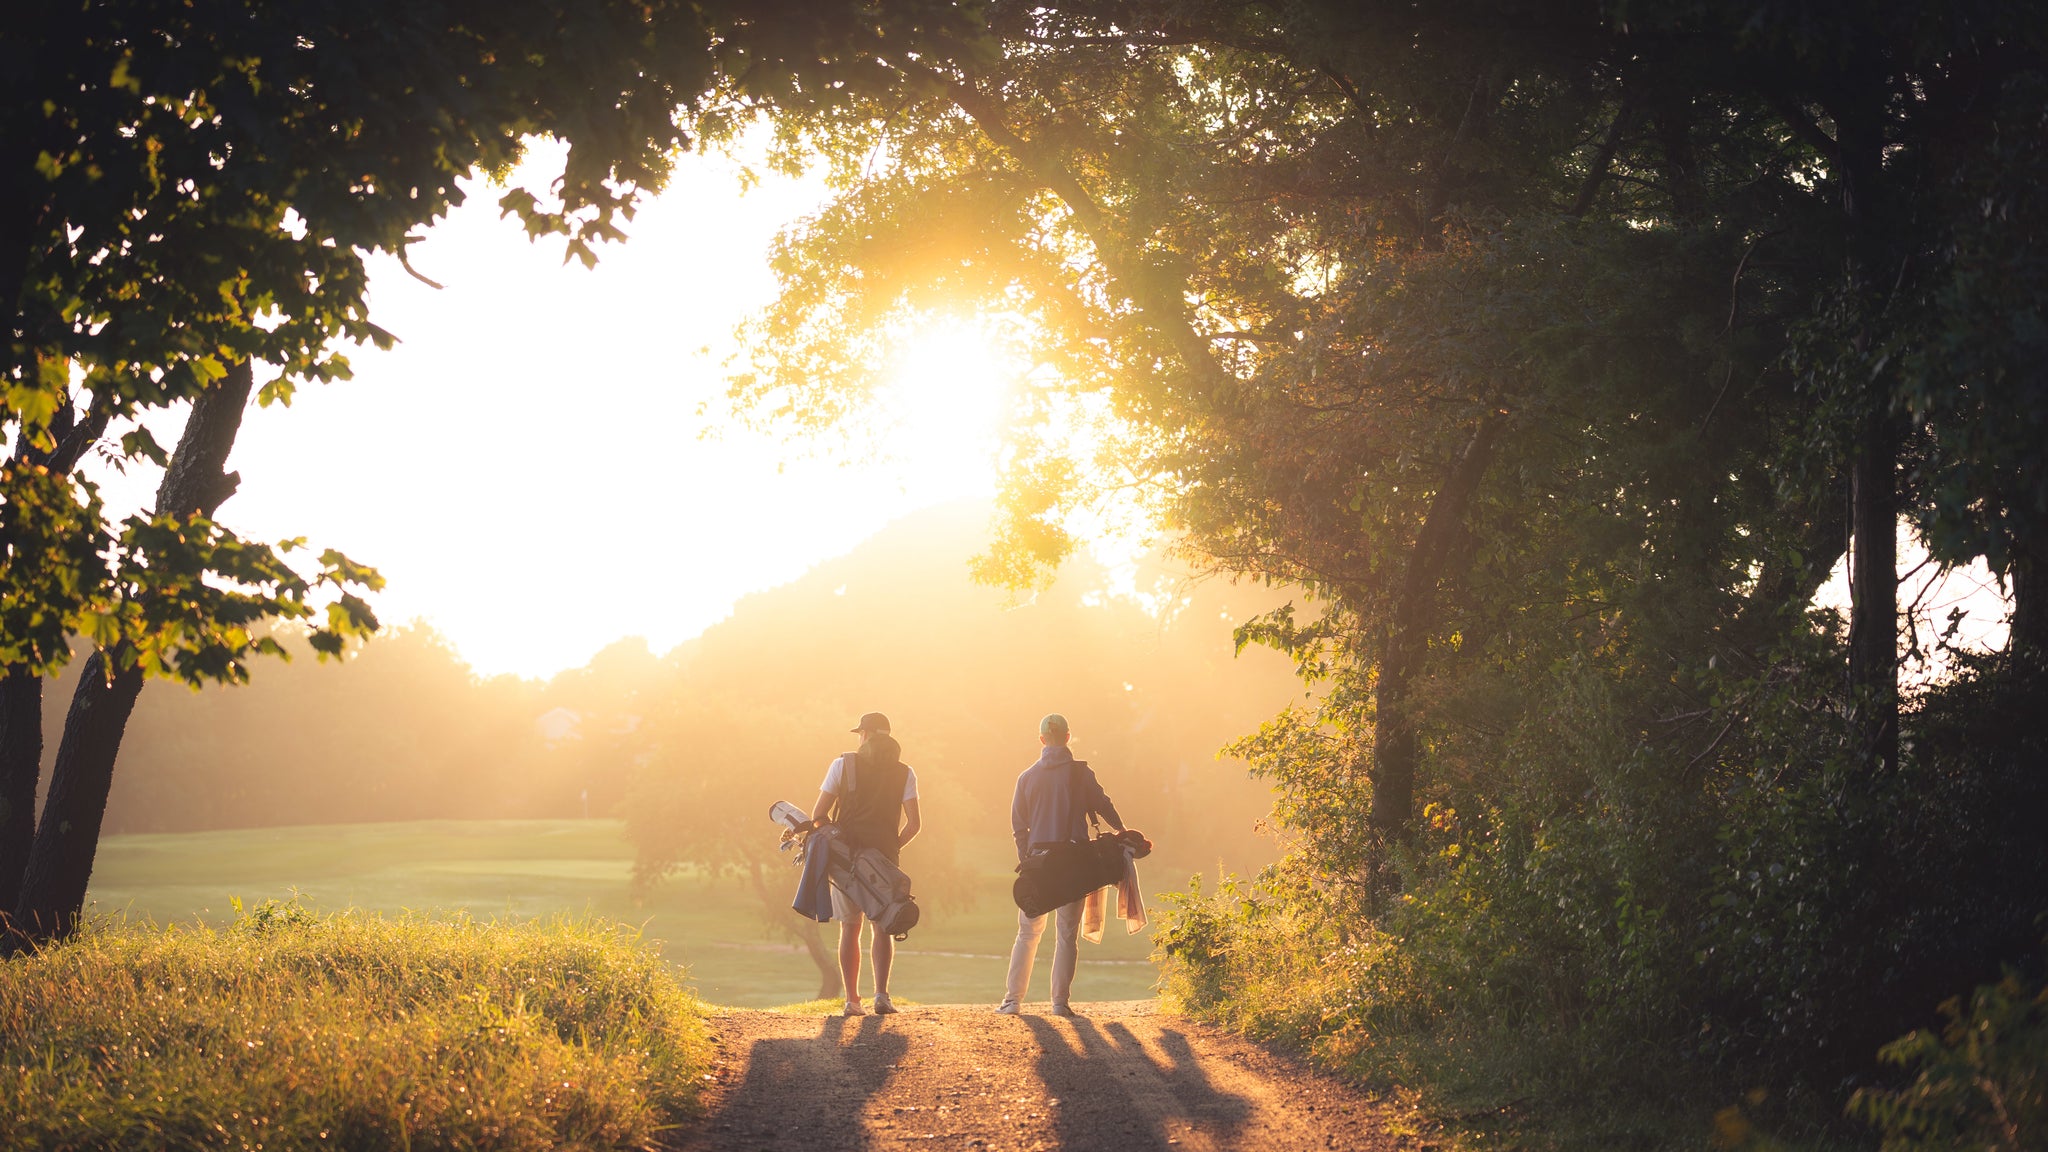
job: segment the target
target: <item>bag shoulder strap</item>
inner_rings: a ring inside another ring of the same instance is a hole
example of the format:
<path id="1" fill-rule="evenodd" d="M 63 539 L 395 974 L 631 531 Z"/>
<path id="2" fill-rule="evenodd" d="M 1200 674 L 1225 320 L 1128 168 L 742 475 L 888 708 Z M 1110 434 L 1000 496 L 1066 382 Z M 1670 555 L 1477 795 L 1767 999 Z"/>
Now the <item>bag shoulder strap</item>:
<path id="1" fill-rule="evenodd" d="M 1085 809 L 1086 820 L 1092 835 L 1100 835 L 1103 825 L 1091 803 Z M 1068 762 L 1069 772 L 1070 777 L 1074 775 L 1073 769 L 1078 769 L 1088 773 L 1092 780 L 1093 774 L 1088 762 L 1080 760 L 1073 760 Z M 1070 779 L 1070 789 L 1073 783 Z"/>
<path id="2" fill-rule="evenodd" d="M 840 758 L 842 769 L 841 789 L 834 799 L 832 809 L 826 814 L 827 818 L 836 820 L 844 810 L 849 795 L 852 791 L 857 760 L 857 751 L 842 754 Z"/>

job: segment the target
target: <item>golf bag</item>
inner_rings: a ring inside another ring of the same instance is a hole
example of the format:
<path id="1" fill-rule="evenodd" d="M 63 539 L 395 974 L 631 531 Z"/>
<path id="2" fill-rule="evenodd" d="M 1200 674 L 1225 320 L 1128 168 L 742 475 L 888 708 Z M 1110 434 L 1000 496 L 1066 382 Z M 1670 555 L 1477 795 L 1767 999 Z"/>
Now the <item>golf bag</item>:
<path id="1" fill-rule="evenodd" d="M 915 902 L 910 877 L 880 851 L 869 847 L 855 848 L 841 836 L 830 837 L 828 868 L 828 881 L 883 932 L 900 941 L 920 920 L 920 910 Z"/>
<path id="2" fill-rule="evenodd" d="M 1017 878 L 1013 885 L 1013 900 L 1027 916 L 1039 916 L 1082 898 L 1095 889 L 1118 884 L 1124 876 L 1127 850 L 1135 846 L 1120 834 L 1100 835 L 1085 843 L 1062 843 L 1028 857 L 1016 867 Z"/>

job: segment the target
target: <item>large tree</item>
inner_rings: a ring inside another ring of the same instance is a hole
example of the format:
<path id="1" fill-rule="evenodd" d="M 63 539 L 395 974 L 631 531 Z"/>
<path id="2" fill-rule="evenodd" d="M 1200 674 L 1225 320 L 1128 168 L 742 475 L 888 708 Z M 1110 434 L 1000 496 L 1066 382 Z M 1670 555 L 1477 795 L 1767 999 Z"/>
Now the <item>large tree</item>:
<path id="1" fill-rule="evenodd" d="M 150 0 L 37 6 L 9 19 L 0 48 L 0 299 L 8 337 L 0 362 L 8 459 L 0 474 L 0 902 L 28 937 L 67 932 L 75 921 L 124 724 L 145 677 L 241 681 L 251 655 L 280 651 L 252 622 L 262 616 L 308 617 L 317 610 L 316 584 L 336 585 L 312 641 L 325 654 L 375 625 L 351 587 L 375 587 L 376 574 L 331 551 L 303 574 L 275 546 L 238 539 L 213 518 L 236 482 L 223 468 L 248 398 L 287 403 L 298 386 L 347 376 L 342 342 L 392 342 L 366 314 L 364 258 L 375 252 L 403 255 L 420 230 L 465 198 L 464 176 L 507 172 L 537 134 L 568 142 L 566 170 L 549 188 L 510 190 L 499 202 L 536 236 L 563 236 L 568 256 L 591 263 L 690 140 L 685 124 L 714 88 L 741 100 L 799 90 L 858 91 L 869 55 L 943 36 L 960 19 L 944 5 L 611 3 L 180 4 Z M 29 847 L 39 759 L 41 678 L 68 659 L 74 633 L 97 645 L 70 712 L 44 819 Z M 113 525 L 81 465 L 94 450 L 117 465 L 162 464 L 166 476 L 154 511 Z M 155 411 L 190 405 L 183 441 L 165 454 L 140 421 Z"/>
<path id="2" fill-rule="evenodd" d="M 854 405 L 907 319 L 939 309 L 978 310 L 1043 366 L 1011 469 L 1011 557 L 1057 558 L 1072 506 L 1135 491 L 1214 569 L 1297 585 L 1315 610 L 1277 613 L 1240 633 L 1291 650 L 1322 689 L 1315 712 L 1284 716 L 1246 747 L 1280 783 L 1302 886 L 1353 928 L 1400 914 L 1395 892 L 1450 891 L 1436 922 L 1484 979 L 1538 984 L 1559 1005 L 1608 989 L 1600 1010 L 1684 1035 L 1687 996 L 1712 994 L 1716 1043 L 1746 1044 L 1773 1030 L 1866 1053 L 1867 1005 L 1915 984 L 1944 935 L 2000 944 L 1951 949 L 1948 973 L 1985 963 L 2031 915 L 2012 903 L 1982 914 L 2002 929 L 1961 926 L 1928 887 L 1907 917 L 1868 893 L 1905 891 L 1908 859 L 1957 876 L 1967 841 L 1999 842 L 2041 809 L 1988 762 L 1901 764 L 1895 532 L 1910 520 L 1949 564 L 1984 558 L 2015 591 L 2013 658 L 2037 643 L 2041 420 L 2039 167 L 2045 29 L 2026 4 L 1581 6 L 1216 1 L 989 5 L 998 54 L 900 60 L 890 100 L 783 108 L 789 138 L 826 157 L 842 194 L 779 250 L 783 297 L 758 328 L 759 366 L 736 387 L 764 411 L 824 422 Z M 1845 551 L 1853 597 L 1844 638 L 1812 599 Z M 1539 947 L 1566 958 L 1540 978 L 1514 958 Z"/>
<path id="3" fill-rule="evenodd" d="M 1103 397 L 1121 423 L 1127 455 L 1095 488 L 1133 477 L 1153 485 L 1169 522 L 1223 568 L 1298 581 L 1351 621 L 1331 624 L 1372 679 L 1374 826 L 1395 833 L 1411 821 L 1414 741 L 1408 688 L 1453 628 L 1442 608 L 1469 563 L 1489 477 L 1534 463 L 1634 507 L 1641 539 L 1719 518 L 1722 570 L 1765 579 L 1721 579 L 1730 624 L 1803 603 L 1840 548 L 1839 491 L 1853 537 L 1849 666 L 1861 739 L 1877 765 L 1897 759 L 1895 535 L 1908 405 L 1939 406 L 1961 390 L 1902 388 L 1901 317 L 1929 315 L 1919 285 L 1929 269 L 1975 276 L 1950 222 L 1981 234 L 1957 196 L 1995 178 L 2026 236 L 2032 202 L 1988 149 L 2019 149 L 2041 51 L 2024 6 L 1924 12 L 1917 6 L 1835 12 L 1703 8 L 1629 18 L 1559 5 L 1073 4 L 990 7 L 1002 57 L 900 61 L 897 102 L 794 108 L 787 121 L 833 161 L 846 194 L 784 246 L 782 304 L 763 326 L 764 372 L 741 381 L 741 393 L 819 419 L 843 410 L 891 319 L 945 305 L 1009 313 L 1068 395 Z M 2023 448 L 1998 472 L 1938 450 L 1995 417 L 1975 408 L 1925 443 L 1929 472 L 1964 470 L 1977 485 L 1913 511 L 1928 524 L 1951 525 L 1944 560 L 1986 557 L 2017 578 L 2022 624 L 2036 616 L 2026 576 L 2038 482 L 2018 479 Z M 1087 469 L 1014 472 L 1021 519 L 1089 492 Z M 2032 428 L 2037 402 L 2007 393 L 2001 411 Z M 1822 424 L 1804 457 L 1788 433 L 1810 419 Z M 1808 471 L 1771 489 L 1756 480 L 1798 463 Z M 1019 531 L 1050 555 L 1064 545 L 1057 533 Z M 1551 447 L 1562 423 L 1578 441 L 1565 461 Z M 1516 531 L 1556 521 L 1518 505 Z M 2032 264 L 2006 253 L 2008 277 Z"/>
<path id="4" fill-rule="evenodd" d="M 798 396 L 809 413 L 833 413 L 862 378 L 848 356 L 893 317 L 947 303 L 1023 315 L 1022 334 L 1074 404 L 1046 407 L 1051 424 L 1102 400 L 1124 436 L 1110 468 L 1062 468 L 1043 446 L 1012 474 L 1020 522 L 1130 480 L 1219 568 L 1299 583 L 1328 608 L 1320 624 L 1300 634 L 1279 620 L 1264 634 L 1288 643 L 1331 640 L 1362 681 L 1376 829 L 1397 834 L 1411 820 L 1416 731 L 1407 697 L 1451 626 L 1447 599 L 1478 555 L 1472 537 L 1506 461 L 1584 490 L 1631 493 L 1610 510 L 1654 534 L 1672 500 L 1772 527 L 1727 566 L 1770 559 L 1780 525 L 1797 533 L 1815 518 L 1803 493 L 1783 497 L 1757 485 L 1759 390 L 1789 391 L 1760 370 L 1784 341 L 1784 315 L 1768 306 L 1779 282 L 1827 264 L 1820 169 L 1800 143 L 1756 109 L 1721 131 L 1667 66 L 1671 41 L 1626 35 L 1587 12 L 1297 4 L 1152 6 L 1080 4 L 993 9 L 1005 56 L 903 69 L 904 107 L 803 110 L 817 145 L 841 160 L 847 195 L 784 247 L 785 296 L 764 325 L 765 372 L 741 383 L 755 397 Z M 1727 284 L 1750 243 L 1776 226 L 1796 226 L 1767 271 L 1743 268 L 1750 307 L 1729 309 Z M 1698 459 L 1682 473 L 1664 443 L 1639 450 L 1616 424 L 1648 421 Z M 1727 169 L 1756 167 L 1742 201 L 1710 198 Z M 1055 559 L 1064 539 L 1021 523 L 1014 538 Z M 1521 517 L 1514 526 L 1596 534 L 1610 526 Z M 1723 332 L 1686 332 L 1677 320 L 1723 314 Z M 1574 447 L 1554 443 L 1558 424 L 1576 423 Z"/>

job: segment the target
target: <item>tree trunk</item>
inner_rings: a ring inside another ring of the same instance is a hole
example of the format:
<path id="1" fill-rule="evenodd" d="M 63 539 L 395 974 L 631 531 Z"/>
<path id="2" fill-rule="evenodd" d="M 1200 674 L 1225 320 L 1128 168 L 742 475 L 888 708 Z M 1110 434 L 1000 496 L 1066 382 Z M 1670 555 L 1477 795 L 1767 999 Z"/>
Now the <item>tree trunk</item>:
<path id="1" fill-rule="evenodd" d="M 1843 555 L 1848 522 L 1843 501 L 1838 496 L 1781 503 L 1776 512 L 1781 519 L 1798 524 L 1797 559 L 1781 554 L 1765 559 L 1755 585 L 1741 607 L 1735 625 L 1740 642 L 1757 650 L 1767 649 L 1779 633 L 1781 616 L 1788 611 L 1804 611 Z"/>
<path id="2" fill-rule="evenodd" d="M 7 921 L 19 898 L 35 829 L 34 799 L 39 778 L 44 736 L 42 718 L 43 685 L 40 670 L 25 662 L 0 669 L 0 939 L 8 938 Z M 48 452 L 24 441 L 16 445 L 17 462 L 44 467 L 55 473 L 69 473 L 105 430 L 111 411 L 94 396 L 82 416 L 69 404 L 59 409 L 49 425 L 55 444 Z M 0 516 L 0 555 L 18 550 L 15 526 L 8 517 Z M 0 268 L 0 293 L 4 293 L 6 272 Z"/>
<path id="3" fill-rule="evenodd" d="M 121 742 L 144 679 L 120 647 L 89 656 L 68 711 L 49 790 L 15 905 L 14 928 L 32 943 L 67 936 L 75 931 L 92 870 L 100 828 Z M 244 361 L 194 401 L 186 427 L 157 492 L 157 513 L 211 516 L 237 486 L 239 477 L 224 470 L 253 387 L 253 367 Z"/>
<path id="4" fill-rule="evenodd" d="M 838 963 L 837 952 L 825 945 L 821 925 L 790 911 L 790 916 L 799 922 L 796 928 L 799 937 L 820 974 L 820 986 L 817 999 L 830 1000 L 842 998 L 844 991 L 843 979 Z"/>
<path id="5" fill-rule="evenodd" d="M 767 886 L 761 862 L 749 861 L 751 881 L 757 896 L 782 927 L 804 945 L 820 976 L 820 989 L 817 998 L 823 1000 L 838 999 L 843 995 L 843 980 L 838 963 L 836 952 L 826 946 L 820 926 L 817 922 L 799 914 L 782 902 Z"/>
<path id="6" fill-rule="evenodd" d="M 119 744 L 143 683 L 139 669 L 121 669 L 108 678 L 108 655 L 97 650 L 87 659 L 68 711 L 50 786 L 13 913 L 14 929 L 35 941 L 67 936 L 75 930 L 84 902 Z"/>
<path id="7" fill-rule="evenodd" d="M 0 674 L 0 922 L 15 907 L 34 832 L 34 805 L 43 746 L 41 677 L 26 667 L 13 667 Z"/>
<path id="8" fill-rule="evenodd" d="M 1370 826 L 1383 835 L 1405 839 L 1413 819 L 1417 748 L 1416 724 L 1408 706 L 1408 691 L 1426 653 L 1427 641 L 1436 621 L 1435 594 L 1452 538 L 1491 459 L 1503 420 L 1497 413 L 1484 417 L 1442 487 L 1438 490 L 1414 544 L 1376 676 L 1373 761 L 1370 776 L 1373 786 Z"/>
<path id="9" fill-rule="evenodd" d="M 1899 708 L 1897 685 L 1897 439 L 1889 414 L 1877 411 L 1863 421 L 1851 467 L 1851 511 L 1854 546 L 1851 563 L 1850 677 L 1855 732 L 1872 767 L 1889 768 L 1897 765 Z"/>
<path id="10" fill-rule="evenodd" d="M 1655 89 L 1653 122 L 1661 156 L 1660 166 L 1675 216 L 1687 228 L 1697 227 L 1702 219 L 1706 194 L 1701 182 L 1698 152 L 1691 129 L 1694 115 L 1690 96 L 1670 86 L 1661 86 Z"/>
<path id="11" fill-rule="evenodd" d="M 1897 475 L 1900 437 L 1890 403 L 1889 373 L 1871 373 L 1855 406 L 1858 412 L 1850 456 L 1851 592 L 1849 683 L 1852 697 L 1852 729 L 1867 763 L 1878 769 L 1894 767 L 1898 758 L 1899 698 L 1897 688 Z M 1867 85 L 1846 97 L 1836 111 L 1847 241 L 1847 286 L 1852 308 L 1853 363 L 1865 362 L 1885 306 L 1878 277 L 1890 263 L 1878 201 L 1883 151 L 1882 88 Z"/>
<path id="12" fill-rule="evenodd" d="M 2014 605 L 2011 617 L 2009 650 L 2015 657 L 2048 669 L 2048 556 L 2042 555 L 2043 549 L 2022 543 L 2016 548 L 2009 572 L 2009 579 Z"/>

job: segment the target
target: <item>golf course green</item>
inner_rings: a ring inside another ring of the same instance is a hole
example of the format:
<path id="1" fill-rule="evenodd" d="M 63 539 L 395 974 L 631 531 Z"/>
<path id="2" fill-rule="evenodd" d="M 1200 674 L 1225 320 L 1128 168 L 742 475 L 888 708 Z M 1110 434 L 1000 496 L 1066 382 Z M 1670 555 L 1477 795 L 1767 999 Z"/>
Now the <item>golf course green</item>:
<path id="1" fill-rule="evenodd" d="M 769 922 L 749 885 L 740 879 L 692 875 L 669 878 L 637 901 L 630 885 L 632 852 L 619 822 L 607 820 L 447 821 L 277 827 L 196 833 L 107 836 L 100 845 L 87 914 L 163 923 L 232 920 L 237 899 L 245 907 L 294 896 L 316 912 L 348 909 L 494 919 L 600 916 L 633 925 L 669 959 L 685 967 L 703 998 L 715 1003 L 757 1008 L 810 1000 L 818 990 L 817 971 L 803 949 Z M 891 990 L 900 998 L 927 1003 L 973 1003 L 1000 999 L 1016 919 L 999 843 L 970 846 L 987 864 L 985 890 L 969 908 L 928 907 L 918 928 L 899 946 Z M 1085 1001 L 1149 997 L 1154 977 L 1147 934 L 1132 936 L 1113 918 L 1100 945 L 1083 943 L 1074 996 Z M 1030 997 L 1044 1000 L 1051 960 L 1051 940 L 1041 941 Z M 1183 885 L 1187 877 L 1153 870 L 1144 876 L 1149 892 Z M 777 892 L 794 889 L 794 865 L 770 881 Z M 836 927 L 827 925 L 827 944 L 836 939 Z"/>

